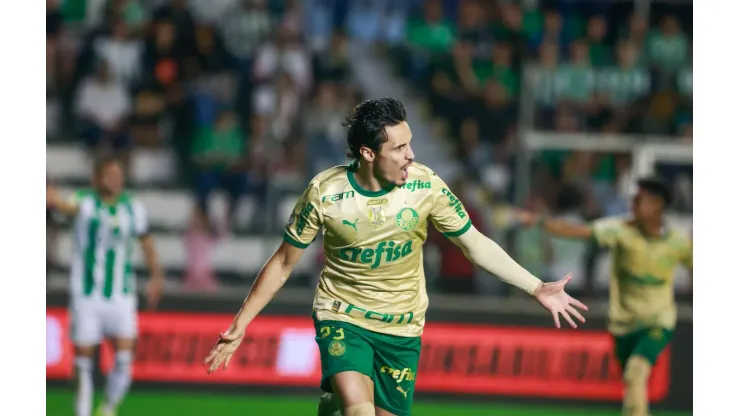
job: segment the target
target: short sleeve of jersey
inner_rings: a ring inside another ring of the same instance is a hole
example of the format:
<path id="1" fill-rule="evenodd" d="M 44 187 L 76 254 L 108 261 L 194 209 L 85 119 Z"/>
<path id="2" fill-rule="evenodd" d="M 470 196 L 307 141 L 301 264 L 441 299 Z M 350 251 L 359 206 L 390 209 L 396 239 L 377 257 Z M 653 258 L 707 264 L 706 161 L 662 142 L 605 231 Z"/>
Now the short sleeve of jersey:
<path id="1" fill-rule="evenodd" d="M 603 247 L 610 248 L 616 247 L 620 239 L 620 237 L 624 229 L 624 218 L 618 218 L 610 217 L 597 220 L 592 223 L 592 228 L 593 238 L 598 245 Z"/>
<path id="2" fill-rule="evenodd" d="M 66 198 L 66 202 L 71 205 L 76 207 L 80 206 L 85 197 L 90 196 L 90 191 L 82 190 L 77 191 L 73 192 Z"/>
<path id="3" fill-rule="evenodd" d="M 300 197 L 293 210 L 286 225 L 283 240 L 288 243 L 298 248 L 307 248 L 314 240 L 321 226 L 321 216 L 319 210 L 319 194 L 318 185 L 312 182 L 306 189 Z"/>
<path id="4" fill-rule="evenodd" d="M 449 189 L 446 183 L 438 176 L 434 173 L 430 171 L 430 179 L 433 191 L 433 205 L 430 214 L 430 218 L 435 228 L 439 231 L 446 237 L 458 237 L 468 231 L 472 224 L 468 214 L 465 209 L 462 203 Z"/>
<path id="5" fill-rule="evenodd" d="M 131 203 L 132 214 L 133 220 L 133 227 L 134 233 L 136 237 L 140 237 L 145 235 L 149 233 L 149 226 L 148 219 L 145 207 L 141 201 L 137 199 L 133 199 Z"/>

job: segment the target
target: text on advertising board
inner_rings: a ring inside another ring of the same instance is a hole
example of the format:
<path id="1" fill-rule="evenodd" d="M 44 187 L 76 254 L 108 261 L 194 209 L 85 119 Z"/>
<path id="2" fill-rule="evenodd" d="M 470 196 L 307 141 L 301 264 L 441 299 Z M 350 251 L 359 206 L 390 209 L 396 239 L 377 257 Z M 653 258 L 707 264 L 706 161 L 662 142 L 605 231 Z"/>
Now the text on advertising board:
<path id="1" fill-rule="evenodd" d="M 613 343 L 607 333 L 587 331 L 562 331 L 548 329 L 429 323 L 424 332 L 416 388 L 420 392 L 430 392 L 616 401 L 621 399 L 622 389 L 619 370 L 612 355 Z M 216 339 L 215 335 L 229 324 L 232 317 L 227 315 L 144 312 L 139 317 L 140 335 L 134 363 L 134 380 L 172 383 L 218 383 L 316 387 L 320 378 L 319 352 L 314 341 L 314 329 L 309 317 L 258 317 L 250 326 L 241 347 L 233 357 L 229 369 L 208 376 L 201 364 Z M 65 309 L 48 309 L 47 314 L 47 379 L 63 379 L 71 376 L 72 350 L 68 337 L 68 323 Z M 650 379 L 651 401 L 660 401 L 668 395 L 670 349 L 658 361 Z M 112 352 L 104 346 L 101 365 L 105 372 L 112 365 Z"/>

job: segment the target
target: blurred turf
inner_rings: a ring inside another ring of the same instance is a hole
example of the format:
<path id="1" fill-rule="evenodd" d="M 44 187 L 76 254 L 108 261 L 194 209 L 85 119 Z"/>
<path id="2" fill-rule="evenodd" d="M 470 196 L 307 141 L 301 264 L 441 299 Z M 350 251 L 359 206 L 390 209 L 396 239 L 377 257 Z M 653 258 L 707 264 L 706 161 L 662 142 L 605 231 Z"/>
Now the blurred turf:
<path id="1" fill-rule="evenodd" d="M 228 394 L 203 394 L 167 392 L 142 392 L 136 391 L 129 394 L 119 412 L 118 416 L 155 416 L 170 415 L 185 416 L 227 414 L 237 414 L 261 416 L 315 416 L 318 398 L 279 396 L 259 396 Z M 620 416 L 619 410 L 575 408 L 496 404 L 474 404 L 417 401 L 413 408 L 413 414 L 425 416 L 489 416 L 493 415 L 512 416 L 590 416 L 596 414 L 603 416 Z M 73 392 L 67 389 L 56 388 L 47 390 L 46 399 L 47 416 L 73 416 Z M 690 412 L 657 412 L 654 416 L 689 416 Z"/>

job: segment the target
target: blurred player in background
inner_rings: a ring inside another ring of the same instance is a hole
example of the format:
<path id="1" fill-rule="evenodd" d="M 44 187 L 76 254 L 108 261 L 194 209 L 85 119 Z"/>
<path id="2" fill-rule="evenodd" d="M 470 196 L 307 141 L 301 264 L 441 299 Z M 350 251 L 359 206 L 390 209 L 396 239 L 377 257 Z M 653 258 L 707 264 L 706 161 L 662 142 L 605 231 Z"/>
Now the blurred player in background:
<path id="1" fill-rule="evenodd" d="M 632 215 L 628 218 L 605 218 L 596 221 L 590 226 L 543 218 L 527 212 L 521 213 L 521 220 L 527 225 L 540 224 L 549 234 L 569 238 L 592 239 L 599 245 L 611 250 L 613 266 L 610 288 L 608 320 L 608 329 L 615 339 L 615 354 L 622 368 L 625 390 L 622 414 L 630 416 L 648 416 L 648 401 L 647 386 L 650 372 L 658 357 L 670 341 L 676 324 L 677 314 L 673 281 L 676 267 L 680 264 L 693 270 L 693 248 L 691 239 L 685 232 L 667 228 L 663 214 L 670 201 L 669 191 L 659 178 L 645 178 L 638 181 L 638 190 L 632 201 Z"/>
<path id="2" fill-rule="evenodd" d="M 323 245 L 326 261 L 315 295 L 313 316 L 322 365 L 321 389 L 326 392 L 319 403 L 319 415 L 371 416 L 410 415 L 428 301 L 423 267 L 422 246 L 427 236 L 428 221 L 463 250 L 473 263 L 533 296 L 553 315 L 556 326 L 560 327 L 560 315 L 575 328 L 574 318 L 586 321 L 574 307 L 587 308 L 564 291 L 569 275 L 557 283 L 544 283 L 516 263 L 495 243 L 473 227 L 466 210 L 442 179 L 426 166 L 415 163 L 411 143 L 412 135 L 403 105 L 397 100 L 386 98 L 366 101 L 357 106 L 347 120 L 351 164 L 327 169 L 316 176 L 303 193 L 287 223 L 282 244 L 261 270 L 239 313 L 205 360 L 209 373 L 227 365 L 250 323 L 280 289 L 309 245 L 323 228 Z"/>
<path id="3" fill-rule="evenodd" d="M 92 190 L 76 192 L 69 200 L 62 199 L 54 188 L 47 188 L 47 206 L 74 219 L 74 252 L 71 263 L 70 304 L 72 340 L 75 346 L 75 368 L 78 381 L 75 410 L 77 416 L 90 416 L 93 402 L 92 359 L 95 348 L 104 338 L 111 339 L 115 352 L 115 364 L 108 376 L 105 400 L 95 414 L 102 416 L 115 415 L 118 407 L 130 386 L 133 350 L 137 332 L 137 299 L 136 280 L 131 262 L 134 240 L 139 239 L 151 275 L 147 295 L 151 307 L 156 307 L 165 277 L 159 265 L 152 239 L 149 235 L 146 213 L 141 201 L 123 191 L 124 177 L 121 163 L 112 157 L 97 161 L 94 170 Z"/>

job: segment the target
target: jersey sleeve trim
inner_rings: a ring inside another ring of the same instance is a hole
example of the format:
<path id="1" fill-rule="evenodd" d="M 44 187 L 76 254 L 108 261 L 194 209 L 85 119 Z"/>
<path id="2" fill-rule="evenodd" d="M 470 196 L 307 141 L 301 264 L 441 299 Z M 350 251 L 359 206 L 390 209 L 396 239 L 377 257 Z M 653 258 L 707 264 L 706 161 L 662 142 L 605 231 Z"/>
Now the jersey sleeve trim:
<path id="1" fill-rule="evenodd" d="M 306 249 L 312 243 L 302 243 L 292 238 L 286 233 L 284 233 L 283 237 L 283 241 L 297 248 L 304 249 Z"/>
<path id="2" fill-rule="evenodd" d="M 459 230 L 454 232 L 451 232 L 443 233 L 444 236 L 448 238 L 453 237 L 458 237 L 462 235 L 467 232 L 472 225 L 472 222 L 469 218 L 468 220 L 464 226 Z"/>

